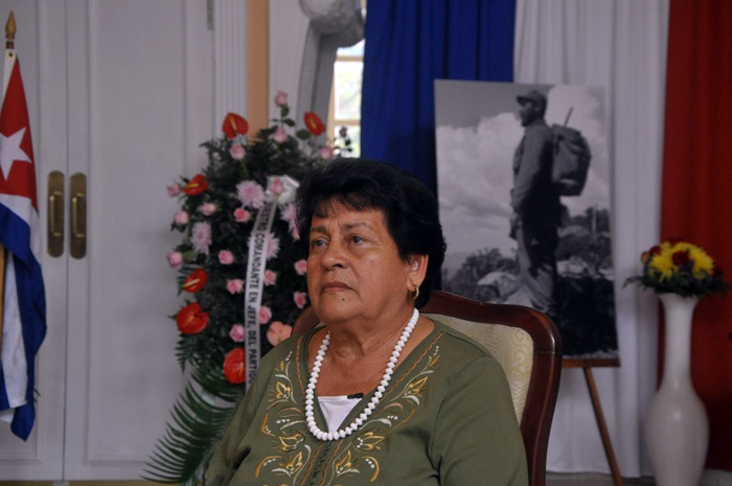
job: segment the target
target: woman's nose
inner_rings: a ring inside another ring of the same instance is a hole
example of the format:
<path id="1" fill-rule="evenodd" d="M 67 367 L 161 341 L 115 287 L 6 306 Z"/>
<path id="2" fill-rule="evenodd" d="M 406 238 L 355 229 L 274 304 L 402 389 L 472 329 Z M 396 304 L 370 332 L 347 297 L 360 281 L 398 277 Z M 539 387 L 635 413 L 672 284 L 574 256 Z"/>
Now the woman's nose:
<path id="1" fill-rule="evenodd" d="M 346 264 L 347 259 L 346 259 L 343 247 L 338 242 L 331 241 L 323 253 L 321 261 L 325 266 L 329 268 L 338 267 L 344 267 Z"/>

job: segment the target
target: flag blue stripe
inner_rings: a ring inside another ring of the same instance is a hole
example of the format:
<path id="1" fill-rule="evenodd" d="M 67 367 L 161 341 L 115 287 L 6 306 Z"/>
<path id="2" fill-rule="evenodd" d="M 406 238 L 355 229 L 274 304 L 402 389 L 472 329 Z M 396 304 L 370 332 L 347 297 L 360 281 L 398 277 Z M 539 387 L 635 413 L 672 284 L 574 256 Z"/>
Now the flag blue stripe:
<path id="1" fill-rule="evenodd" d="M 35 417 L 34 393 L 35 381 L 35 358 L 46 333 L 46 320 L 45 292 L 40 264 L 36 259 L 30 248 L 31 232 L 30 225 L 7 207 L 0 205 L 0 241 L 12 252 L 13 258 L 24 349 L 27 361 L 27 385 L 25 393 L 26 404 L 15 409 L 11 425 L 11 431 L 23 440 L 27 440 L 31 432 Z M 4 375 L 0 362 L 0 411 L 9 408 L 8 397 L 6 392 Z"/>

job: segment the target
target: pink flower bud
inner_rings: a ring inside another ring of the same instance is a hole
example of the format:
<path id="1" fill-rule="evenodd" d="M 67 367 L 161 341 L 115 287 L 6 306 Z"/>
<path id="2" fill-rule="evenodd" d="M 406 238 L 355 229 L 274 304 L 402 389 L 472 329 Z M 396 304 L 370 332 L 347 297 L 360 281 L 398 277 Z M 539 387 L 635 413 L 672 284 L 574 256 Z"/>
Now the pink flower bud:
<path id="1" fill-rule="evenodd" d="M 233 255 L 230 251 L 226 250 L 221 250 L 218 255 L 219 261 L 222 265 L 228 265 L 234 262 L 234 257 Z"/>
<path id="2" fill-rule="evenodd" d="M 326 161 L 331 159 L 333 157 L 334 153 L 333 149 L 330 147 L 326 145 L 327 146 L 323 146 L 319 151 L 319 154 L 320 158 Z"/>
<path id="3" fill-rule="evenodd" d="M 261 306 L 260 308 L 259 315 L 259 322 L 262 324 L 266 324 L 271 319 L 272 315 L 272 313 L 269 307 L 265 306 Z"/>
<path id="4" fill-rule="evenodd" d="M 213 203 L 205 203 L 200 206 L 199 205 L 198 211 L 207 216 L 211 215 L 215 212 L 217 208 L 215 204 Z"/>
<path id="5" fill-rule="evenodd" d="M 251 215 L 247 210 L 242 207 L 238 207 L 240 208 L 235 209 L 234 214 L 235 221 L 242 223 L 245 223 L 251 220 Z"/>
<path id="6" fill-rule="evenodd" d="M 238 144 L 233 144 L 229 151 L 229 152 L 231 156 L 234 160 L 241 160 L 245 157 L 246 153 L 246 151 L 242 145 Z"/>
<path id="7" fill-rule="evenodd" d="M 269 270 L 266 270 L 264 276 L 264 281 L 265 285 L 273 285 L 276 283 L 277 277 L 277 273 L 273 271 Z"/>
<path id="8" fill-rule="evenodd" d="M 278 195 L 284 192 L 285 189 L 284 184 L 281 178 L 279 177 L 273 177 L 271 181 L 270 186 L 269 188 L 271 192 Z"/>
<path id="9" fill-rule="evenodd" d="M 245 329 L 243 325 L 239 324 L 234 324 L 229 333 L 230 338 L 235 342 L 243 342 L 245 339 Z"/>
<path id="10" fill-rule="evenodd" d="M 175 197 L 179 195 L 181 190 L 180 185 L 176 183 L 167 187 L 167 192 L 169 197 Z"/>
<path id="11" fill-rule="evenodd" d="M 242 293 L 244 289 L 244 283 L 242 279 L 231 279 L 226 281 L 226 288 L 232 295 Z"/>
<path id="12" fill-rule="evenodd" d="M 275 104 L 278 106 L 282 106 L 287 104 L 288 95 L 287 93 L 280 90 L 281 91 L 278 91 L 274 99 Z"/>
<path id="13" fill-rule="evenodd" d="M 301 259 L 294 264 L 294 267 L 297 273 L 302 276 L 306 274 L 307 272 L 307 261 L 303 259 Z"/>
<path id="14" fill-rule="evenodd" d="M 174 216 L 174 222 L 176 225 L 183 226 L 189 223 L 189 217 L 188 213 L 182 210 L 177 212 Z"/>
<path id="15" fill-rule="evenodd" d="M 182 253 L 176 251 L 170 250 L 167 254 L 168 264 L 173 268 L 178 268 L 182 266 L 183 262 L 183 257 Z"/>
<path id="16" fill-rule="evenodd" d="M 281 342 L 289 337 L 292 333 L 292 326 L 284 324 L 280 321 L 274 321 L 269 327 L 267 331 L 267 338 L 270 343 L 275 346 Z"/>
<path id="17" fill-rule="evenodd" d="M 284 128 L 282 127 L 278 127 L 275 132 L 271 135 L 273 141 L 279 144 L 281 144 L 287 141 L 288 139 L 288 135 Z"/>
<path id="18" fill-rule="evenodd" d="M 296 291 L 293 295 L 293 299 L 298 308 L 302 309 L 303 308 L 304 308 L 307 302 L 307 294 L 304 292 Z"/>

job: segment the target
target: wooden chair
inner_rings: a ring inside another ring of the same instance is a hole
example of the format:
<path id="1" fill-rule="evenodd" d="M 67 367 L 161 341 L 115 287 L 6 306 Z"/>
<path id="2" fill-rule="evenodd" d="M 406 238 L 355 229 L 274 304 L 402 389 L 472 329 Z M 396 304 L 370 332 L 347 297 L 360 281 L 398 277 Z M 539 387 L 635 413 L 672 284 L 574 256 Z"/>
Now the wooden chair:
<path id="1" fill-rule="evenodd" d="M 562 366 L 561 339 L 557 327 L 547 316 L 531 308 L 515 305 L 483 303 L 436 290 L 421 312 L 428 317 L 432 316 L 483 344 L 501 364 L 507 377 L 526 450 L 530 486 L 546 486 L 546 459 L 550 429 L 557 397 Z M 318 319 L 313 310 L 308 307 L 295 322 L 294 333 L 303 332 L 317 324 Z"/>

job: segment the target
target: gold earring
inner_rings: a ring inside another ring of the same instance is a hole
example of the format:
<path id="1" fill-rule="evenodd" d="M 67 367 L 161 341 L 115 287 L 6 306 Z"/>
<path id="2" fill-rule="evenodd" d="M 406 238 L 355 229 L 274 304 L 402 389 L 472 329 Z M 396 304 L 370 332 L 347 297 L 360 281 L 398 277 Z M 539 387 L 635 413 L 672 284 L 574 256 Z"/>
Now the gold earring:
<path id="1" fill-rule="evenodd" d="M 420 287 L 416 285 L 413 297 L 413 300 L 417 300 L 420 294 Z"/>

